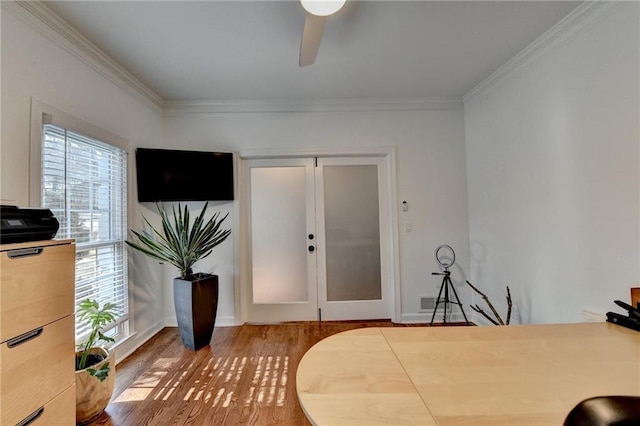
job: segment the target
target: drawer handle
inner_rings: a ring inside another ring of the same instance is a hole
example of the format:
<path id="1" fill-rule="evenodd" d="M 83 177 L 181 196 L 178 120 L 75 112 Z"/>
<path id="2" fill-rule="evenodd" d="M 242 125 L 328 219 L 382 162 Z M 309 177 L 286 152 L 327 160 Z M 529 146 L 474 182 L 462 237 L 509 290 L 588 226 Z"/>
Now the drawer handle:
<path id="1" fill-rule="evenodd" d="M 40 417 L 43 413 L 45 408 L 46 407 L 42 406 L 35 411 L 20 422 L 15 425 L 18 426 L 26 426 L 30 424 Z"/>
<path id="2" fill-rule="evenodd" d="M 38 247 L 40 248 L 30 248 L 11 250 L 7 252 L 9 258 L 12 259 L 32 256 L 36 256 L 42 254 L 44 250 L 42 247 Z"/>
<path id="3" fill-rule="evenodd" d="M 43 333 L 43 327 L 32 330 L 7 341 L 8 348 L 12 348 L 31 340 L 36 338 Z"/>

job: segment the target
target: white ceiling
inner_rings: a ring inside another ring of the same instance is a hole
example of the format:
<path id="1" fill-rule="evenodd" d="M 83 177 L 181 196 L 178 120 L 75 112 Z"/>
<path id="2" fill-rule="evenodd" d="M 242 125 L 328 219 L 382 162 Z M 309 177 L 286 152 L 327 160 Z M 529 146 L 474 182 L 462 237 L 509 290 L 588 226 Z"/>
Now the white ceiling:
<path id="1" fill-rule="evenodd" d="M 298 55 L 305 14 L 298 1 L 48 1 L 46 5 L 167 101 L 260 100 L 399 98 L 461 97 L 565 16 L 581 2 L 565 1 L 349 1 L 339 13 L 328 18 L 316 63 L 310 67 L 298 68 Z"/>

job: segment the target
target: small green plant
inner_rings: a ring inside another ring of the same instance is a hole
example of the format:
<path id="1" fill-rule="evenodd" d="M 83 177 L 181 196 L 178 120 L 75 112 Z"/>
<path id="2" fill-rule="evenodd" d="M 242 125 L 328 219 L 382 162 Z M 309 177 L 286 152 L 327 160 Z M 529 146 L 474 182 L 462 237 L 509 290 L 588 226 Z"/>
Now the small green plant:
<path id="1" fill-rule="evenodd" d="M 106 325 L 115 321 L 117 316 L 116 305 L 112 303 L 106 303 L 101 307 L 98 301 L 91 299 L 85 299 L 79 304 L 77 315 L 83 326 L 89 326 L 91 331 L 87 340 L 78 346 L 80 354 L 76 356 L 76 371 L 81 370 L 86 368 L 88 373 L 102 381 L 106 379 L 110 370 L 109 363 L 105 363 L 100 369 L 87 368 L 89 366 L 98 363 L 102 359 L 93 359 L 95 356 L 91 354 L 91 349 L 95 347 L 97 343 L 101 341 L 108 342 L 114 342 L 114 339 L 103 334 L 101 330 Z"/>
<path id="2" fill-rule="evenodd" d="M 231 230 L 221 230 L 220 227 L 229 214 L 220 219 L 220 212 L 216 212 L 210 219 L 205 221 L 204 217 L 208 204 L 206 202 L 201 212 L 191 226 L 189 211 L 186 204 L 183 210 L 179 203 L 177 211 L 173 206 L 173 222 L 169 217 L 162 204 L 158 202 L 157 207 L 162 219 L 162 232 L 155 229 L 147 219 L 142 217 L 153 233 L 131 231 L 139 239 L 140 245 L 126 240 L 129 246 L 151 257 L 168 263 L 178 268 L 180 272 L 181 279 L 191 279 L 193 275 L 192 267 L 197 261 L 210 255 L 214 247 L 222 243 L 230 234 Z"/>

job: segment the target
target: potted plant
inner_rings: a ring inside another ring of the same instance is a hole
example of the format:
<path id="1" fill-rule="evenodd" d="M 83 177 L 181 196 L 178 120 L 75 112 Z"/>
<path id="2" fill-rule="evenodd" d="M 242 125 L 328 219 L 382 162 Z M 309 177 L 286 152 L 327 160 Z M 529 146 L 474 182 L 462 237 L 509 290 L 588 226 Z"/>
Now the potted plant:
<path id="1" fill-rule="evenodd" d="M 113 352 L 102 346 L 98 346 L 98 342 L 113 342 L 114 339 L 102 333 L 102 327 L 115 321 L 117 316 L 116 305 L 107 302 L 101 307 L 97 300 L 87 299 L 81 302 L 78 308 L 77 315 L 83 326 L 90 327 L 90 334 L 86 341 L 79 345 L 75 358 L 76 382 L 76 423 L 81 424 L 87 423 L 102 413 L 110 401 L 113 392 L 115 381 L 115 368 Z"/>
<path id="2" fill-rule="evenodd" d="M 214 247 L 222 243 L 232 231 L 219 229 L 229 214 L 220 219 L 220 212 L 214 213 L 212 217 L 205 221 L 207 202 L 192 224 L 187 204 L 183 210 L 179 203 L 177 210 L 173 206 L 173 220 L 170 219 L 162 204 L 158 202 L 157 207 L 161 217 L 162 231 L 156 230 L 147 219 L 143 218 L 151 232 L 132 232 L 140 243 L 125 242 L 131 247 L 148 256 L 173 265 L 178 268 L 181 276 L 174 279 L 174 304 L 178 326 L 184 346 L 192 350 L 197 350 L 204 346 L 209 345 L 214 327 L 217 310 L 219 284 L 217 275 L 202 273 L 193 273 L 192 267 L 197 261 L 210 255 Z"/>

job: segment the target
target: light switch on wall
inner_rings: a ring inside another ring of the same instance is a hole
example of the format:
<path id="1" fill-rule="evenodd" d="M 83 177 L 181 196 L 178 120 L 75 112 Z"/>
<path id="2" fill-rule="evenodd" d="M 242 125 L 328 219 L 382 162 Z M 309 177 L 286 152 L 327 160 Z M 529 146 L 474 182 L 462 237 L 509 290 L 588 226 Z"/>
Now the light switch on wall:
<path id="1" fill-rule="evenodd" d="M 412 223 L 410 222 L 405 222 L 404 227 L 405 232 L 411 232 L 412 230 Z"/>

